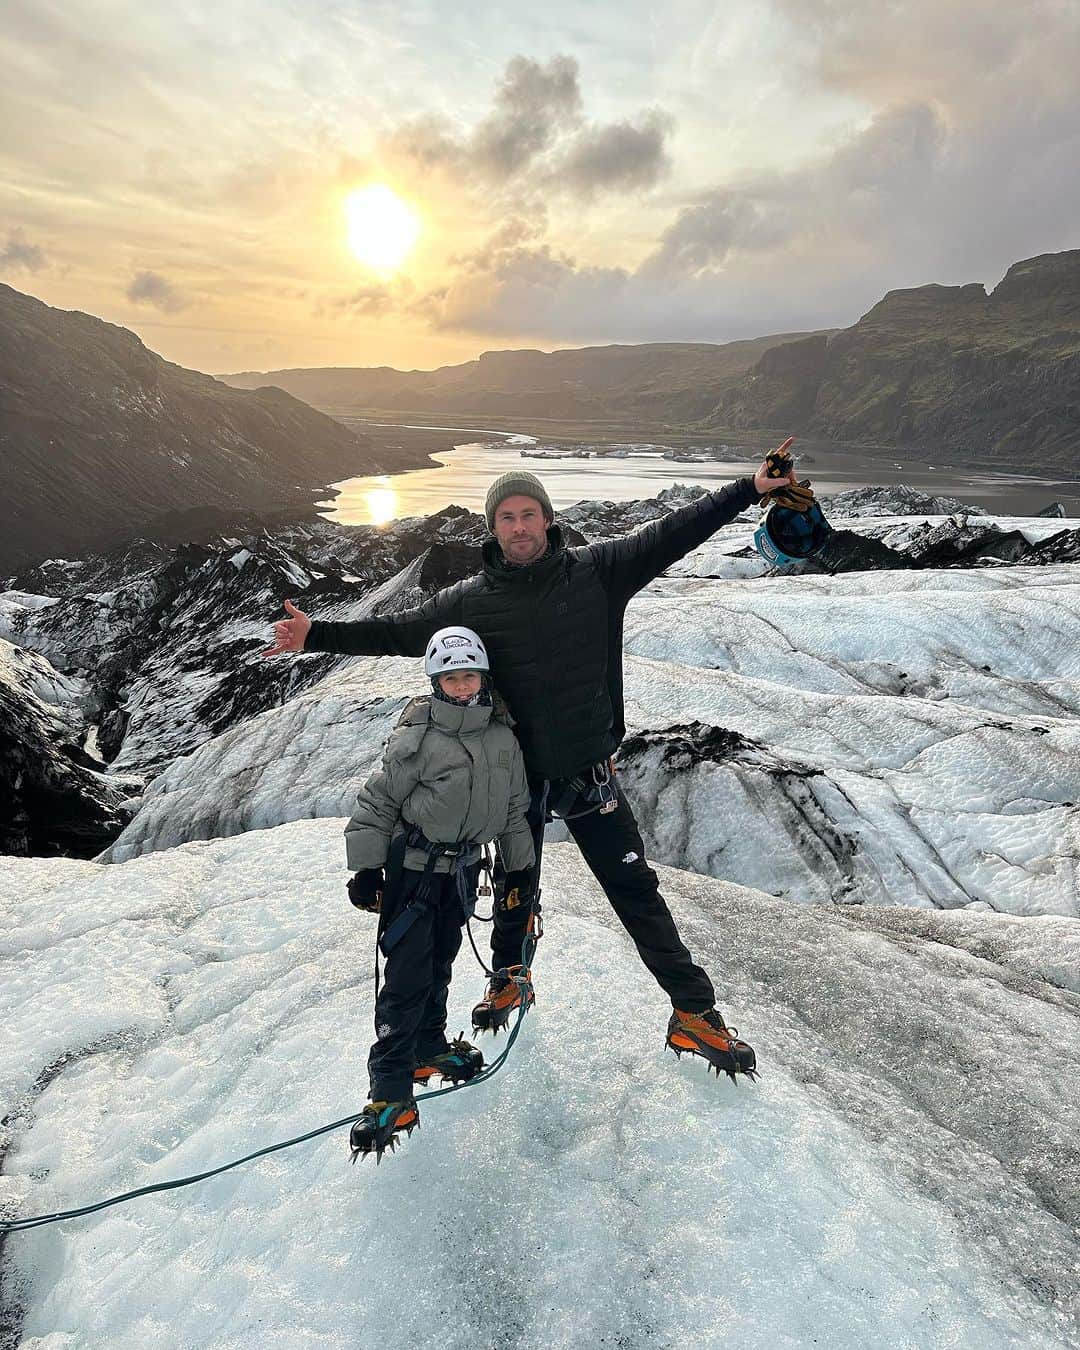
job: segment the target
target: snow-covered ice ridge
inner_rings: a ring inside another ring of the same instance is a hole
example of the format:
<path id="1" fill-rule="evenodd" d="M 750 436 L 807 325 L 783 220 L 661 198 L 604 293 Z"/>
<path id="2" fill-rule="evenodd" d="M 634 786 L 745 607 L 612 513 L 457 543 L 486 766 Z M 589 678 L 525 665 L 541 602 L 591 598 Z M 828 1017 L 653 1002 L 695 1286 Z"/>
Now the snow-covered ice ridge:
<path id="1" fill-rule="evenodd" d="M 625 783 L 642 810 L 653 856 L 706 874 L 729 877 L 793 899 L 990 908 L 1020 914 L 1080 912 L 1080 569 L 1073 564 L 1043 569 L 1003 568 L 977 572 L 865 573 L 842 577 L 715 583 L 663 579 L 627 611 L 628 721 L 633 734 L 620 753 Z"/>
<path id="2" fill-rule="evenodd" d="M 991 908 L 1025 914 L 1078 912 L 1078 617 L 1080 532 L 1061 520 L 990 518 L 958 503 L 871 488 L 829 501 L 836 525 L 877 550 L 859 564 L 884 570 L 770 576 L 749 543 L 756 511 L 727 527 L 634 601 L 626 618 L 628 739 L 621 758 L 623 781 L 636 799 L 651 852 L 658 860 L 748 884 L 791 899 Z M 0 600 L 0 631 L 80 678 L 81 706 L 132 822 L 103 857 L 118 860 L 191 839 L 217 837 L 298 818 L 345 814 L 408 695 L 423 686 L 416 662 L 307 656 L 266 661 L 258 656 L 284 593 L 320 617 L 359 618 L 420 602 L 445 582 L 475 570 L 481 518 L 453 507 L 423 520 L 398 522 L 388 530 L 309 525 L 263 537 L 170 551 L 143 545 L 111 559 L 45 564 Z M 690 499 L 699 489 L 678 486 L 645 503 L 582 503 L 561 518 L 591 538 L 620 533 Z M 152 779 L 142 794 L 136 772 Z"/>
<path id="3" fill-rule="evenodd" d="M 1068 919 L 786 904 L 761 893 L 667 869 L 661 882 L 689 945 L 713 973 L 725 1012 L 759 1051 L 760 1083 L 736 1088 L 662 1052 L 665 1003 L 572 846 L 550 846 L 545 863 L 546 934 L 537 957 L 538 1001 L 505 1068 L 491 1083 L 421 1107 L 424 1128 L 380 1168 L 348 1165 L 344 1130 L 203 1183 L 6 1240 L 3 1287 L 7 1323 L 24 1349 L 194 1347 L 413 1345 L 419 1350 L 602 1346 L 759 1350 L 807 1346 L 995 1349 L 1073 1347 L 1080 1300 L 1074 1229 L 1080 1217 L 1080 927 Z M 344 899 L 343 820 L 329 818 L 163 851 L 108 868 L 77 860 L 0 859 L 0 1021 L 0 1098 L 7 1128 L 0 1201 L 6 1214 L 50 1212 L 192 1173 L 360 1110 L 372 1011 L 372 923 Z M 452 1026 L 464 1025 L 482 976 L 463 955 L 452 992 Z"/>
<path id="4" fill-rule="evenodd" d="M 662 579 L 631 604 L 626 619 L 626 699 L 630 736 L 620 756 L 622 779 L 637 805 L 652 858 L 796 899 L 987 908 L 1023 914 L 1080 914 L 1080 564 L 743 580 Z M 173 764 L 149 786 L 140 811 L 107 855 L 118 860 L 192 838 L 208 838 L 311 816 L 346 813 L 407 698 L 422 685 L 412 660 L 355 658 L 291 700 L 222 734 Z"/>

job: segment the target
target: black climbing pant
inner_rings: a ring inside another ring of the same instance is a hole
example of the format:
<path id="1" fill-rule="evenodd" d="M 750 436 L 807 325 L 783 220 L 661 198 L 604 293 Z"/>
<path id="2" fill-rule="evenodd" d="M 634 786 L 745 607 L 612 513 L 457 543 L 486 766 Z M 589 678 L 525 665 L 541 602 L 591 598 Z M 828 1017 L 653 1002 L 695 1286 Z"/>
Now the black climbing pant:
<path id="1" fill-rule="evenodd" d="M 447 1000 L 453 963 L 462 943 L 463 909 L 455 881 L 450 874 L 433 872 L 427 880 L 424 899 L 417 904 L 417 916 L 385 957 L 382 983 L 375 1007 L 376 1038 L 368 1058 L 371 1100 L 395 1101 L 411 1097 L 413 1089 L 412 1073 L 417 1064 L 446 1051 Z M 384 911 L 380 918 L 380 932 L 386 931 L 399 913 L 414 899 L 422 874 L 405 868 L 395 894 L 384 899 Z M 476 868 L 470 871 L 475 885 Z"/>
<path id="2" fill-rule="evenodd" d="M 700 1013 L 714 1007 L 715 993 L 708 975 L 694 961 L 678 934 L 675 922 L 658 887 L 658 878 L 646 861 L 642 838 L 629 803 L 613 779 L 618 796 L 617 810 L 604 814 L 597 810 L 564 821 L 589 867 L 636 946 L 642 961 L 669 997 L 674 1007 Z M 509 911 L 497 904 L 492 936 L 493 967 L 497 968 L 518 963 L 532 906 L 524 903 Z M 536 847 L 536 866 L 529 895 L 535 895 L 540 873 L 543 833 L 544 782 L 530 783 L 532 794 L 529 815 Z M 551 784 L 551 798 L 557 801 L 559 784 Z M 567 816 L 573 816 L 587 804 L 581 802 Z"/>

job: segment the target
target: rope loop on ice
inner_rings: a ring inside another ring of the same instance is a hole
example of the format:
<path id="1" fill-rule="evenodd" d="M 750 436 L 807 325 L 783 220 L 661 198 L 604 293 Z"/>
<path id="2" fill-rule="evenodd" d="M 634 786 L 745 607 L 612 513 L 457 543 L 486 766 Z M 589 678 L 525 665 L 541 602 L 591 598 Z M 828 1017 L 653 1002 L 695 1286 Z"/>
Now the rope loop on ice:
<path id="1" fill-rule="evenodd" d="M 313 1139 L 353 1123 L 359 1114 L 355 1113 L 290 1139 L 268 1146 L 204 1172 L 128 1191 L 93 1204 L 54 1213 L 11 1219 L 0 1219 L 0 1236 L 83 1217 L 146 1195 L 182 1188 L 221 1174 L 254 1160 Z M 488 1081 L 505 1063 L 519 1032 L 528 1004 L 522 997 L 517 1017 L 501 1053 L 493 1062 L 467 1081 L 420 1094 L 417 1101 L 427 1101 Z M 528 970 L 527 958 L 531 958 L 532 934 L 531 927 L 522 944 L 522 970 Z M 528 979 L 523 975 L 518 982 Z"/>

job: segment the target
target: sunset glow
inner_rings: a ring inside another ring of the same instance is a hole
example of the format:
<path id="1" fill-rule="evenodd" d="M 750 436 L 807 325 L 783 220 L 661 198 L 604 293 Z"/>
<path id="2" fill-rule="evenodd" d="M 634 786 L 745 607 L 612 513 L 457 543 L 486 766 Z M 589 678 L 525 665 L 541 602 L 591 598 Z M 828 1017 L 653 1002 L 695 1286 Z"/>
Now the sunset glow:
<path id="1" fill-rule="evenodd" d="M 420 232 L 420 220 L 416 213 L 385 184 L 377 183 L 351 192 L 344 202 L 350 249 L 360 261 L 377 271 L 394 271 L 399 268 L 412 249 Z"/>
<path id="2" fill-rule="evenodd" d="M 365 499 L 370 522 L 377 525 L 383 524 L 394 518 L 397 513 L 395 492 L 389 488 L 380 488 L 367 491 Z"/>
<path id="3" fill-rule="evenodd" d="M 893 289 L 929 284 L 994 286 L 1016 260 L 1076 248 L 1080 176 L 1070 171 L 1080 130 L 1080 6 L 1051 0 L 995 9 L 992 23 L 960 0 L 897 0 L 897 4 L 695 3 L 673 7 L 669 22 L 644 0 L 614 6 L 414 5 L 147 6 L 116 0 L 104 18 L 89 0 L 42 6 L 19 0 L 4 27 L 5 117 L 0 120 L 0 281 L 58 308 L 90 313 L 130 329 L 168 361 L 211 373 L 340 366 L 430 370 L 475 360 L 486 351 L 661 343 L 713 343 L 847 327 Z"/>

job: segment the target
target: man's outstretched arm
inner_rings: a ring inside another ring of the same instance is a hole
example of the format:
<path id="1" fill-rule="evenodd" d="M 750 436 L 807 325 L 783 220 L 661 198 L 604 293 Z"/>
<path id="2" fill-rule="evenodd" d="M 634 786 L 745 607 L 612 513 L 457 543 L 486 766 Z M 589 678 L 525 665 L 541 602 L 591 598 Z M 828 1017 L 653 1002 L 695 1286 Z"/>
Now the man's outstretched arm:
<path id="1" fill-rule="evenodd" d="M 376 655 L 422 656 L 430 636 L 440 628 L 461 623 L 461 595 L 464 584 L 458 583 L 439 592 L 422 606 L 382 618 L 363 621 L 315 621 L 287 600 L 283 603 L 290 617 L 274 624 L 275 645 L 263 651 L 262 655 L 271 656 L 286 652 L 314 651 L 352 655 Z"/>
<path id="2" fill-rule="evenodd" d="M 589 546 L 610 589 L 627 599 L 652 581 L 666 568 L 702 543 L 723 526 L 729 523 L 743 510 L 759 501 L 764 494 L 789 481 L 794 482 L 794 472 L 782 478 L 769 477 L 769 463 L 765 461 L 755 475 L 739 478 L 717 491 L 711 492 L 622 538 L 607 541 Z"/>

